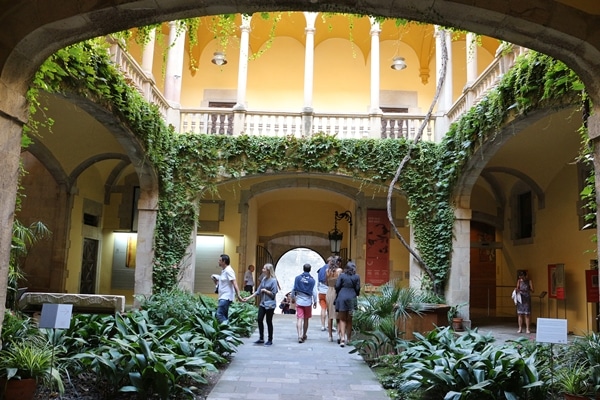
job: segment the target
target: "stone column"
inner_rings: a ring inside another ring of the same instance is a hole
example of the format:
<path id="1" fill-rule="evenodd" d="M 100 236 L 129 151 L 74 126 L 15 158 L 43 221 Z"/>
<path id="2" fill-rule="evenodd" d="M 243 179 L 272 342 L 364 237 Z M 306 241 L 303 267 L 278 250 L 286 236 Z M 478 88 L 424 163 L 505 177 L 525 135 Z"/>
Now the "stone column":
<path id="1" fill-rule="evenodd" d="M 148 77 L 153 78 L 153 72 L 152 74 L 153 68 L 154 51 L 155 43 L 155 29 L 152 29 L 149 33 L 149 41 L 145 45 L 143 49 L 142 58 L 142 63 L 141 67 Z"/>
<path id="2" fill-rule="evenodd" d="M 436 45 L 436 86 L 439 81 L 441 74 L 440 68 L 441 68 L 443 57 L 442 51 L 444 46 L 447 50 L 447 57 L 448 57 L 444 83 L 439 98 L 437 109 L 437 116 L 435 124 L 435 141 L 439 142 L 447 132 L 449 125 L 447 114 L 452 104 L 452 68 L 451 45 L 449 38 L 448 32 L 438 26 L 435 27 Z"/>
<path id="3" fill-rule="evenodd" d="M 26 119 L 27 111 L 26 102 L 23 94 L 9 87 L 3 82 L 0 86 L 0 169 L 1 173 L 0 196 L 0 329 L 4 317 L 8 280 L 8 268 L 12 236 L 12 229 L 14 218 L 18 179 L 22 129 Z M 22 93 L 26 92 L 24 87 Z"/>
<path id="4" fill-rule="evenodd" d="M 305 12 L 306 26 L 305 30 L 306 34 L 305 53 L 304 86 L 304 104 L 302 112 L 303 128 L 303 136 L 309 136 L 312 134 L 312 128 L 313 110 L 312 106 L 313 96 L 314 72 L 314 45 L 315 23 L 318 13 L 312 12 Z"/>
<path id="5" fill-rule="evenodd" d="M 185 30 L 183 29 L 178 30 L 176 22 L 172 21 L 168 23 L 170 28 L 169 39 L 169 49 L 167 57 L 167 63 L 165 71 L 164 92 L 165 98 L 172 103 L 172 107 L 179 108 L 180 103 L 181 93 L 184 54 L 185 48 Z"/>
<path id="6" fill-rule="evenodd" d="M 477 66 L 478 48 L 477 40 L 477 35 L 469 32 L 466 36 L 466 47 L 467 79 L 467 86 L 471 86 L 476 80 L 478 75 L 477 70 L 478 64 Z"/>
<path id="7" fill-rule="evenodd" d="M 371 28 L 370 32 L 371 42 L 370 83 L 370 109 L 369 113 L 370 119 L 370 131 L 369 136 L 372 138 L 381 138 L 381 125 L 382 111 L 380 107 L 380 47 L 379 36 L 381 31 L 379 23 L 375 19 L 371 17 Z"/>
<path id="8" fill-rule="evenodd" d="M 455 221 L 453 229 L 453 251 L 451 259 L 451 266 L 447 283 L 445 297 L 449 305 L 456 305 L 464 303 L 469 304 L 470 272 L 470 226 L 472 210 L 465 208 L 457 208 L 455 211 Z M 464 319 L 467 327 L 469 326 L 469 306 L 464 306 L 460 311 L 461 315 Z"/>
<path id="9" fill-rule="evenodd" d="M 246 93 L 247 87 L 249 35 L 251 29 L 250 24 L 252 16 L 242 15 L 242 24 L 240 27 L 241 32 L 240 43 L 240 49 L 238 73 L 237 94 L 237 99 L 236 104 L 233 109 L 234 115 L 234 121 L 233 134 L 238 137 L 244 130 L 246 110 Z"/>
<path id="10" fill-rule="evenodd" d="M 591 111 L 591 116 L 587 119 L 588 134 L 593 143 L 593 162 L 595 174 L 595 181 L 596 199 L 597 209 L 600 209 L 600 107 L 595 105 Z M 600 212 L 596 212 L 596 220 L 597 226 L 600 226 Z M 600 254 L 600 241 L 597 241 L 597 254 Z"/>
<path id="11" fill-rule="evenodd" d="M 197 230 L 197 224 L 194 224 L 190 239 L 190 242 L 186 251 L 185 259 L 181 263 L 181 268 L 179 278 L 179 288 L 185 291 L 190 293 L 194 293 L 195 271 L 196 248 Z"/>
<path id="12" fill-rule="evenodd" d="M 158 187 L 151 188 L 141 188 L 138 203 L 138 230 L 137 241 L 136 264 L 134 280 L 134 296 L 148 297 L 152 294 L 153 280 L 154 240 L 158 207 Z M 136 298 L 134 298 L 134 308 L 139 308 L 141 302 Z"/>

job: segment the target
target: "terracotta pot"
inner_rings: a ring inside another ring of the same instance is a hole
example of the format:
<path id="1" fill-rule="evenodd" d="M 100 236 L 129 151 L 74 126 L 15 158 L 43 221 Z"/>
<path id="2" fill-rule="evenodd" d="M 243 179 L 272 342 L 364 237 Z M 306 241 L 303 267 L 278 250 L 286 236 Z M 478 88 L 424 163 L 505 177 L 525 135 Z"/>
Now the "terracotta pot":
<path id="1" fill-rule="evenodd" d="M 458 318 L 456 317 L 452 319 L 452 327 L 454 331 L 461 332 L 463 331 L 463 318 Z"/>
<path id="2" fill-rule="evenodd" d="M 576 400 L 585 399 L 589 400 L 589 397 L 578 395 L 564 393 L 564 399 L 567 400 Z"/>
<path id="3" fill-rule="evenodd" d="M 0 380 L 0 390 L 3 395 L 2 398 L 4 400 L 32 400 L 36 391 L 37 385 L 36 379 L 11 379 L 7 381 L 4 379 Z"/>

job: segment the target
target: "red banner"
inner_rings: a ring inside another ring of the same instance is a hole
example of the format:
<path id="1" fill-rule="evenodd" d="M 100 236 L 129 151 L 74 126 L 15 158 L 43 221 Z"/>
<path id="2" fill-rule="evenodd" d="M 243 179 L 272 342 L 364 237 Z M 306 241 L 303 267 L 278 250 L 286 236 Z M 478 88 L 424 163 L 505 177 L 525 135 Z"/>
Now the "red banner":
<path id="1" fill-rule="evenodd" d="M 366 270 L 365 283 L 370 284 L 375 286 L 379 286 L 389 281 L 389 240 L 390 226 L 386 210 L 375 210 L 369 209 L 367 212 L 367 232 L 366 255 Z"/>

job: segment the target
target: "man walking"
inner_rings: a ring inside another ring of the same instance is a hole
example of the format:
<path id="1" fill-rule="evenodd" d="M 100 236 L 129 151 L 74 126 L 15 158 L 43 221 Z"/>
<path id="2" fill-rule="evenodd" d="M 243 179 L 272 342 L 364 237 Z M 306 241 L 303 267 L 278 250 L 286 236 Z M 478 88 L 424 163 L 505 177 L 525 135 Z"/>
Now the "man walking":
<path id="1" fill-rule="evenodd" d="M 313 309 L 316 309 L 317 303 L 317 293 L 315 283 L 315 279 L 310 275 L 311 265 L 307 263 L 303 267 L 303 273 L 299 275 L 295 278 L 294 286 L 292 290 L 292 298 L 295 299 L 296 306 L 298 342 L 303 343 L 307 338 L 307 332 L 310 318 L 312 317 L 312 313 L 311 304 Z"/>
<path id="2" fill-rule="evenodd" d="M 219 257 L 218 264 L 223 270 L 219 276 L 218 287 L 218 304 L 216 314 L 217 320 L 221 323 L 228 323 L 228 317 L 229 307 L 235 298 L 240 298 L 240 292 L 236 280 L 235 272 L 230 265 L 230 258 L 227 254 L 223 254 Z"/>

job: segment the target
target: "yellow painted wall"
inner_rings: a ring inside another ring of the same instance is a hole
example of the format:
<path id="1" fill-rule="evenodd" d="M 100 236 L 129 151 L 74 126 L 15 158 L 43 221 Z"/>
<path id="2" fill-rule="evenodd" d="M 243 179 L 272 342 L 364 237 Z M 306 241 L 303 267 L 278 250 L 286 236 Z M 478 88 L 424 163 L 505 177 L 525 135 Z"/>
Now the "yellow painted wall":
<path id="1" fill-rule="evenodd" d="M 577 175 L 576 165 L 565 165 L 558 175 L 553 179 L 545 190 L 546 198 L 546 205 L 544 209 L 536 209 L 535 235 L 533 244 L 515 245 L 509 236 L 509 224 L 505 228 L 503 238 L 503 255 L 500 266 L 502 284 L 516 285 L 516 270 L 527 269 L 535 287 L 535 296 L 542 291 L 548 291 L 548 277 L 547 268 L 548 264 L 564 263 L 566 272 L 566 316 L 565 314 L 565 302 L 547 298 L 542 301 L 543 307 L 542 312 L 544 317 L 559 318 L 567 318 L 569 331 L 579 334 L 591 327 L 591 315 L 586 315 L 587 304 L 585 297 L 585 270 L 589 268 L 589 260 L 597 257 L 591 251 L 595 246 L 591 239 L 592 231 L 579 231 L 576 205 L 578 200 Z M 533 320 L 539 315 L 539 299 L 534 298 L 532 304 Z M 548 304 L 550 312 L 547 311 Z"/>

